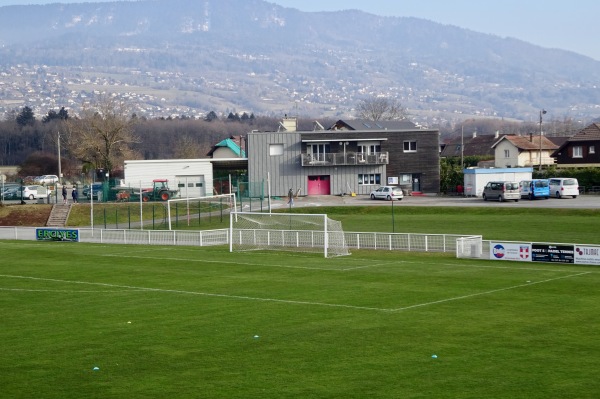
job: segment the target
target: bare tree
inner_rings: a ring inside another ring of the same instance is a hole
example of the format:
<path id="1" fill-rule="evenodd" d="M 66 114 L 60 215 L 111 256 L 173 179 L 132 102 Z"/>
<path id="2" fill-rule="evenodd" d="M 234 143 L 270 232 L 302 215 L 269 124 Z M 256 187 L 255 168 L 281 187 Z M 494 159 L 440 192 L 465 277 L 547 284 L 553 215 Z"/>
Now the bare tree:
<path id="1" fill-rule="evenodd" d="M 129 109 L 124 102 L 110 97 L 103 97 L 93 104 L 85 104 L 79 118 L 69 118 L 65 123 L 66 128 L 64 134 L 65 146 L 72 155 L 81 161 L 89 164 L 96 168 L 103 168 L 110 172 L 118 165 L 122 165 L 125 159 L 135 159 L 136 155 L 131 146 L 139 140 L 133 133 L 133 126 L 137 118 L 131 118 Z"/>
<path id="2" fill-rule="evenodd" d="M 176 139 L 174 150 L 174 154 L 175 158 L 184 159 L 200 158 L 204 156 L 206 152 L 198 142 L 197 140 L 192 137 L 188 135 L 184 135 Z"/>
<path id="3" fill-rule="evenodd" d="M 375 121 L 382 120 L 401 120 L 406 119 L 408 115 L 407 111 L 398 100 L 384 97 L 370 97 L 372 98 L 365 99 L 360 102 L 356 108 L 359 118 Z"/>

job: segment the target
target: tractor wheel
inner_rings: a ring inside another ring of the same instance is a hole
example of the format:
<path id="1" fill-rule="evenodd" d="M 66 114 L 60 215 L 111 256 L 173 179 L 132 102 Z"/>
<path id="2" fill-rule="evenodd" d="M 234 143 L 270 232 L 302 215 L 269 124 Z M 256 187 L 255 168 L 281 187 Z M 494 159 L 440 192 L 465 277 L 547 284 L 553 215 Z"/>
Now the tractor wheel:
<path id="1" fill-rule="evenodd" d="M 165 192 L 167 191 L 160 193 L 160 197 L 162 201 L 166 201 L 170 199 L 170 195 L 169 192 Z"/>
<path id="2" fill-rule="evenodd" d="M 145 202 L 149 202 L 149 197 L 147 196 L 142 196 L 142 201 Z"/>

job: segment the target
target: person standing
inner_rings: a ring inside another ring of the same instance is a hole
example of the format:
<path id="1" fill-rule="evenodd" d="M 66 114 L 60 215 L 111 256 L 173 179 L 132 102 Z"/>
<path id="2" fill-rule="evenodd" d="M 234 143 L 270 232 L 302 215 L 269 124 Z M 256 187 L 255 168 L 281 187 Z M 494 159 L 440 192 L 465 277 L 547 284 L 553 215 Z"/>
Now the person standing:
<path id="1" fill-rule="evenodd" d="M 293 200 L 293 192 L 292 188 L 290 188 L 288 194 L 288 205 L 292 206 L 294 201 Z"/>
<path id="2" fill-rule="evenodd" d="M 78 192 L 76 186 L 73 186 L 72 193 L 73 204 L 78 202 Z"/>
<path id="3" fill-rule="evenodd" d="M 65 185 L 63 185 L 62 188 L 63 204 L 67 204 L 67 189 Z"/>

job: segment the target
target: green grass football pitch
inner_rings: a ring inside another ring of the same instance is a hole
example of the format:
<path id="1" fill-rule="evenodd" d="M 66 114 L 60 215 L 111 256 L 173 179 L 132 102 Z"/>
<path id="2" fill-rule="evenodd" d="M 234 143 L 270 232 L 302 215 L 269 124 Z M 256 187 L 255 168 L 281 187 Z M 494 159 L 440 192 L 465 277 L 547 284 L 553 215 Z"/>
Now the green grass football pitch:
<path id="1" fill-rule="evenodd" d="M 318 255 L 278 252 L 228 253 L 226 248 L 164 247 L 1 241 L 0 300 L 2 327 L 0 331 L 0 396 L 8 398 L 375 398 L 596 398 L 600 389 L 600 339 L 600 270 L 596 267 L 457 259 L 447 254 L 356 251 L 349 257 L 326 259 Z"/>

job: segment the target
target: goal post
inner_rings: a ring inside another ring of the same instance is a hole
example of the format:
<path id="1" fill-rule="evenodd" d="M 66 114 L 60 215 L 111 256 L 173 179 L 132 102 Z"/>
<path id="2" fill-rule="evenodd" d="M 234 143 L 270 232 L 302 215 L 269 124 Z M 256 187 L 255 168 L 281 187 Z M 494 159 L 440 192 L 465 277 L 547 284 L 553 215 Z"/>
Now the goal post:
<path id="1" fill-rule="evenodd" d="M 341 222 L 328 218 L 326 214 L 263 213 L 256 212 L 230 212 L 230 252 L 258 250 L 282 250 L 300 252 L 323 253 L 325 257 L 330 257 L 350 255 L 342 227 Z"/>
<path id="2" fill-rule="evenodd" d="M 482 236 L 470 236 L 464 237 L 457 238 L 456 243 L 456 258 L 481 258 L 482 254 L 483 244 Z"/>
<path id="3" fill-rule="evenodd" d="M 183 218 L 189 226 L 193 219 L 200 218 L 204 215 L 219 215 L 225 213 L 229 214 L 231 211 L 235 211 L 237 205 L 235 193 L 229 194 L 222 194 L 210 196 L 181 198 L 171 199 L 167 201 L 167 207 L 168 229 L 172 231 L 173 221 L 177 218 Z M 180 205 L 184 211 L 180 214 L 172 215 L 172 208 L 179 209 Z M 224 220 L 226 224 L 227 219 Z"/>

